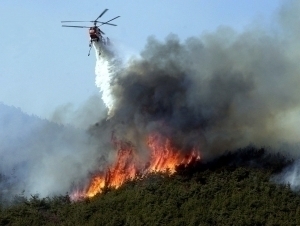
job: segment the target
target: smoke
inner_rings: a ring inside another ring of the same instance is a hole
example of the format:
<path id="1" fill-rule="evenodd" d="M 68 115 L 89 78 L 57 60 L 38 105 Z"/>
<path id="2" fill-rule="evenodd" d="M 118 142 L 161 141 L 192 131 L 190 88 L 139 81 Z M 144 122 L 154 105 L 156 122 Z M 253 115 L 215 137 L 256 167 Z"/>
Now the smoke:
<path id="1" fill-rule="evenodd" d="M 101 156 L 107 148 L 103 146 L 104 142 L 100 148 L 98 141 L 96 142 L 86 131 L 69 126 L 65 126 L 45 120 L 42 120 L 34 116 L 28 116 L 16 109 L 2 106 L 1 117 L 2 132 L 0 138 L 0 154 L 1 158 L 0 163 L 0 198 L 1 202 L 8 201 L 16 195 L 22 194 L 28 196 L 31 194 L 38 194 L 42 197 L 56 195 L 65 194 L 73 188 L 77 184 L 84 182 L 88 175 L 88 173 L 97 168 L 99 159 L 97 157 Z"/>
<path id="2" fill-rule="evenodd" d="M 93 95 L 86 100 L 82 105 L 76 108 L 75 106 L 69 103 L 58 107 L 55 110 L 50 116 L 50 121 L 54 122 L 61 125 L 68 125 L 80 129 L 85 130 L 96 121 L 100 120 L 106 117 L 107 111 L 106 107 L 101 99 L 99 95 Z"/>
<path id="3" fill-rule="evenodd" d="M 271 181 L 282 184 L 289 184 L 291 189 L 297 191 L 299 191 L 300 189 L 300 176 L 299 159 L 298 159 L 291 165 L 290 165 L 287 167 L 280 173 L 271 177 Z"/>
<path id="4" fill-rule="evenodd" d="M 112 150 L 110 139 L 112 135 L 107 132 L 96 138 L 92 136 L 87 129 L 96 122 L 106 118 L 108 105 L 105 106 L 107 98 L 102 101 L 100 96 L 96 95 L 91 97 L 81 106 L 77 108 L 70 104 L 66 104 L 57 108 L 50 116 L 50 121 L 40 119 L 35 116 L 29 116 L 21 112 L 20 109 L 0 105 L 0 124 L 1 128 L 0 135 L 0 198 L 1 202 L 8 202 L 16 195 L 30 196 L 32 194 L 38 194 L 42 197 L 64 194 L 86 183 L 90 174 L 96 170 L 103 170 L 108 162 L 112 159 Z M 112 59 L 112 48 L 106 49 L 95 46 L 96 50 L 101 52 L 101 58 L 96 51 L 97 61 L 98 66 L 99 62 L 108 64 L 102 58 L 105 57 L 110 59 L 109 66 L 114 62 L 115 66 L 117 61 Z M 101 68 L 100 71 L 103 79 L 101 84 L 104 89 L 104 94 L 109 96 L 109 80 L 102 76 L 107 69 L 107 76 L 111 75 L 112 69 Z"/>
<path id="5" fill-rule="evenodd" d="M 114 114 L 108 121 L 97 123 L 109 128 L 120 138 L 132 142 L 140 151 L 145 149 L 143 142 L 148 135 L 155 132 L 171 138 L 174 143 L 183 151 L 193 147 L 199 148 L 203 158 L 212 158 L 226 150 L 232 150 L 252 144 L 259 146 L 279 147 L 283 142 L 288 143 L 298 142 L 299 128 L 295 123 L 298 119 L 300 106 L 299 71 L 299 56 L 296 48 L 299 44 L 298 38 L 299 32 L 295 28 L 300 25 L 295 12 L 299 12 L 299 2 L 292 1 L 287 5 L 283 6 L 270 29 L 264 26 L 253 24 L 243 32 L 239 33 L 228 27 L 219 27 L 216 32 L 204 34 L 199 37 L 192 37 L 182 43 L 176 35 L 169 35 L 163 43 L 150 36 L 146 47 L 141 54 L 141 59 L 136 59 L 129 61 L 127 66 L 116 72 L 114 83 L 110 87 L 109 97 L 113 100 Z M 102 127 L 98 126 L 90 129 L 102 131 Z M 289 13 L 289 8 L 293 11 L 296 15 Z"/>
<path id="6" fill-rule="evenodd" d="M 222 26 L 212 33 L 205 33 L 198 37 L 192 37 L 182 42 L 176 35 L 171 34 L 163 42 L 150 37 L 145 48 L 139 57 L 122 64 L 111 48 L 94 44 L 96 55 L 96 85 L 100 90 L 103 102 L 107 109 L 107 117 L 103 115 L 103 108 L 94 103 L 102 102 L 96 98 L 74 114 L 71 107 L 67 105 L 56 110 L 52 117 L 55 122 L 72 124 L 79 128 L 89 128 L 85 130 L 56 125 L 38 124 L 31 128 L 27 136 L 22 138 L 27 142 L 14 145 L 2 146 L 0 151 L 1 161 L 1 171 L 6 176 L 13 172 L 14 176 L 10 177 L 9 184 L 17 184 L 16 191 L 24 190 L 28 193 L 38 193 L 44 196 L 69 192 L 73 185 L 84 181 L 89 173 L 105 167 L 106 162 L 113 161 L 114 152 L 111 142 L 112 133 L 120 140 L 129 141 L 142 156 L 148 148 L 145 141 L 150 134 L 156 133 L 169 138 L 176 147 L 184 152 L 194 147 L 201 151 L 201 158 L 208 160 L 228 150 L 232 150 L 249 145 L 279 147 L 284 143 L 291 144 L 298 143 L 299 136 L 300 92 L 299 38 L 300 34 L 300 3 L 295 0 L 286 2 L 274 17 L 271 26 L 253 24 L 240 33 L 231 28 Z M 299 177 L 300 170 L 287 170 L 283 177 L 289 182 Z M 292 149 L 293 154 L 297 154 L 296 149 Z"/>

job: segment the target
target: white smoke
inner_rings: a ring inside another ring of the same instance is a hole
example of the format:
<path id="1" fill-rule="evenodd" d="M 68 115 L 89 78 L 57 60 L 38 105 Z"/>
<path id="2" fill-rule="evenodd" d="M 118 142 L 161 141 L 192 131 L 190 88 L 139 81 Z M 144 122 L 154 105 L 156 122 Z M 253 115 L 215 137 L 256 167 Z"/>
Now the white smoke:
<path id="1" fill-rule="evenodd" d="M 290 165 L 287 167 L 280 173 L 272 177 L 271 180 L 272 181 L 276 183 L 283 184 L 289 184 L 292 190 L 297 191 L 299 191 L 300 189 L 300 159 L 298 159 L 291 165 Z"/>
<path id="2" fill-rule="evenodd" d="M 26 196 L 37 193 L 43 197 L 64 194 L 72 189 L 72 183 L 79 183 L 86 178 L 88 173 L 94 169 L 97 165 L 97 157 L 101 157 L 98 143 L 94 141 L 86 131 L 67 126 L 63 126 L 46 120 L 42 120 L 36 117 L 26 115 L 18 110 L 10 107 L 0 106 L 0 112 L 3 108 L 6 112 L 0 114 L 0 121 L 2 132 L 0 135 L 0 202 L 4 199 L 8 200 L 14 196 L 22 193 Z"/>
<path id="3" fill-rule="evenodd" d="M 96 60 L 96 65 L 95 69 L 96 77 L 96 85 L 101 90 L 103 103 L 98 96 L 94 96 L 88 99 L 83 105 L 76 110 L 72 105 L 68 104 L 58 107 L 52 114 L 50 118 L 52 122 L 45 120 L 41 120 L 35 117 L 30 117 L 15 110 L 9 110 L 5 111 L 6 108 L 0 109 L 0 124 L 2 127 L 0 133 L 0 202 L 4 196 L 8 199 L 23 192 L 26 197 L 37 193 L 42 197 L 63 194 L 73 190 L 74 187 L 83 182 L 88 178 L 88 174 L 99 167 L 99 159 L 105 158 L 110 151 L 110 143 L 105 143 L 111 139 L 106 137 L 102 134 L 99 138 L 92 137 L 86 129 L 96 122 L 105 118 L 108 110 L 108 116 L 112 115 L 114 104 L 114 99 L 112 96 L 112 91 L 114 80 L 116 76 L 116 58 L 112 47 L 94 41 L 93 46 L 95 50 Z"/>

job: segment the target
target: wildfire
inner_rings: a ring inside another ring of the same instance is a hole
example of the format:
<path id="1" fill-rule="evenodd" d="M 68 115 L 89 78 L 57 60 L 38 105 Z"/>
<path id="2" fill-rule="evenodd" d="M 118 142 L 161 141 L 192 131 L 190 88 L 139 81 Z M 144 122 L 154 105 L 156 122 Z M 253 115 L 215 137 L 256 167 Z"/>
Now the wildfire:
<path id="1" fill-rule="evenodd" d="M 181 150 L 176 150 L 172 145 L 170 139 L 165 139 L 160 136 L 156 134 L 149 137 L 148 142 L 147 142 L 149 147 L 151 151 L 151 155 L 150 164 L 148 171 L 151 172 L 158 172 L 169 170 L 169 172 L 174 173 L 175 171 L 175 167 L 180 164 L 186 164 L 190 163 L 192 159 L 199 158 L 200 158 L 199 154 L 194 150 L 188 155 L 184 155 L 179 151 Z"/>
<path id="2" fill-rule="evenodd" d="M 113 187 L 117 188 L 125 182 L 125 181 L 134 179 L 138 175 L 145 175 L 152 172 L 167 172 L 174 173 L 177 165 L 190 163 L 194 159 L 200 159 L 199 152 L 195 150 L 190 151 L 190 153 L 183 153 L 172 146 L 171 140 L 163 137 L 158 134 L 153 134 L 148 137 L 147 142 L 149 149 L 149 159 L 148 163 L 143 163 L 130 143 L 122 142 L 113 139 L 113 142 L 118 150 L 115 163 L 110 166 L 107 171 L 98 174 L 92 178 L 86 190 L 81 192 L 75 192 L 70 196 L 75 200 L 84 197 L 92 197 L 99 193 L 101 193 L 105 187 Z"/>

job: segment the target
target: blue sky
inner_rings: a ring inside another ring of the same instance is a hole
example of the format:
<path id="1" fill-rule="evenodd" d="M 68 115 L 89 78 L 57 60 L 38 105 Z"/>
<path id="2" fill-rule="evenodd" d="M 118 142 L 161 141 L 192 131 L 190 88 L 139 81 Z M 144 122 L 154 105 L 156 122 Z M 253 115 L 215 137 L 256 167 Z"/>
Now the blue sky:
<path id="1" fill-rule="evenodd" d="M 0 47 L 0 102 L 9 105 L 21 108 L 25 113 L 37 115 L 43 118 L 48 118 L 57 107 L 67 104 L 73 104 L 75 108 L 81 105 L 91 96 L 100 92 L 95 85 L 95 58 L 93 54 L 89 57 L 87 55 L 89 38 L 86 29 L 61 28 L 60 20 L 94 20 L 106 7 L 110 10 L 102 17 L 104 22 L 116 16 L 122 16 L 115 20 L 117 27 L 107 26 L 102 27 L 107 36 L 112 40 L 119 49 L 121 55 L 127 55 L 138 54 L 143 48 L 149 36 L 153 36 L 162 41 L 168 34 L 173 33 L 178 35 L 182 41 L 191 36 L 199 36 L 204 32 L 212 32 L 222 25 L 229 26 L 240 31 L 254 21 L 261 21 L 267 23 L 283 1 L 279 0 L 184 0 L 150 0 L 152 1 L 132 0 L 122 1 L 118 0 L 102 1 L 89 0 L 85 1 L 78 0 L 66 1 L 53 0 L 49 1 L 43 0 L 34 2 L 28 0 L 16 1 L 2 0 L 0 6 L 0 32 L 1 36 Z"/>

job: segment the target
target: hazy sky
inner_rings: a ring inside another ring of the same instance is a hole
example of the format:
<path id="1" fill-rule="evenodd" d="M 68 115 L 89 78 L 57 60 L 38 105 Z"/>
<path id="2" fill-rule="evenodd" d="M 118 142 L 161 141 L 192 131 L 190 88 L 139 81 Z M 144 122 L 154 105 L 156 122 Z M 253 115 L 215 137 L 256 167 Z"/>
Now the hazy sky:
<path id="1" fill-rule="evenodd" d="M 85 1 L 80 0 L 64 1 L 53 0 L 33 1 L 25 0 L 19 1 L 1 0 L 0 7 L 0 32 L 1 36 L 0 47 L 0 102 L 21 108 L 24 112 L 46 118 L 59 106 L 72 103 L 75 107 L 82 104 L 91 96 L 99 92 L 95 85 L 95 55 L 87 56 L 89 37 L 86 29 L 61 28 L 60 20 L 94 20 L 106 8 L 110 9 L 102 18 L 102 22 L 117 16 L 122 16 L 114 21 L 118 26 L 102 26 L 103 30 L 117 47 L 121 55 L 127 57 L 134 54 L 138 54 L 143 48 L 149 36 L 153 36 L 162 41 L 168 34 L 173 33 L 178 35 L 182 41 L 191 36 L 199 36 L 204 32 L 212 32 L 222 25 L 229 26 L 241 31 L 245 27 L 250 25 L 254 21 L 270 22 L 273 14 L 284 1 L 278 0 L 182 0 L 130 0 L 122 1 L 118 0 L 102 1 L 89 0 Z M 91 25 L 88 23 L 81 23 L 81 25 Z"/>

